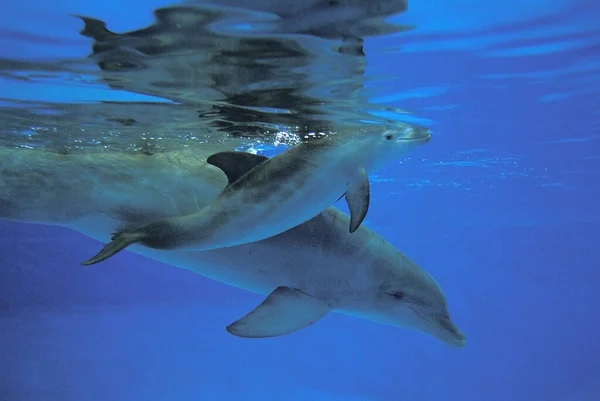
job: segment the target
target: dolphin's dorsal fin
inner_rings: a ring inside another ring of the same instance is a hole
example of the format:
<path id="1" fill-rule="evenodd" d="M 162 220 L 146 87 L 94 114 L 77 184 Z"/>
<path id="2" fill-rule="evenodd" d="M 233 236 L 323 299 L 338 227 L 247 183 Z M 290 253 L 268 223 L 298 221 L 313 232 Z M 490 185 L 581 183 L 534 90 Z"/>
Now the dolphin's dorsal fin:
<path id="1" fill-rule="evenodd" d="M 310 326 L 328 313 L 330 309 L 326 303 L 299 290 L 290 287 L 280 286 L 275 289 L 261 304 L 242 318 L 233 323 L 226 328 L 228 332 L 239 337 L 256 338 L 272 337 L 286 334 Z"/>
<path id="2" fill-rule="evenodd" d="M 97 41 L 103 41 L 113 39 L 119 36 L 119 35 L 112 32 L 107 29 L 105 22 L 94 18 L 85 17 L 85 16 L 74 15 L 74 17 L 80 18 L 84 23 L 84 27 L 79 33 L 84 36 L 92 38 Z"/>
<path id="3" fill-rule="evenodd" d="M 355 180 L 348 187 L 345 195 L 345 199 L 348 205 L 351 217 L 349 230 L 351 234 L 360 226 L 367 214 L 370 201 L 370 188 L 368 175 L 365 169 L 361 167 Z"/>
<path id="4" fill-rule="evenodd" d="M 227 175 L 229 186 L 249 171 L 261 163 L 268 159 L 268 157 L 245 152 L 231 151 L 222 152 L 216 153 L 208 157 L 207 162 L 208 163 L 222 170 Z"/>

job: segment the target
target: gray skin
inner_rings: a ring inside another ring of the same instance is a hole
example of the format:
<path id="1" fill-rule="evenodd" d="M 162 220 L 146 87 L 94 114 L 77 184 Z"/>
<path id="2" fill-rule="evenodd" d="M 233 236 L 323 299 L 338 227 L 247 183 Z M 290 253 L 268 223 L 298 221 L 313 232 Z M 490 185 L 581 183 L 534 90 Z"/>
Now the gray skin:
<path id="1" fill-rule="evenodd" d="M 265 295 L 280 287 L 295 289 L 307 302 L 309 313 L 316 304 L 323 310 L 315 319 L 298 322 L 292 329 L 279 327 L 271 320 L 261 320 L 263 332 L 247 331 L 256 327 L 256 321 L 235 331 L 236 323 L 244 322 L 248 315 L 227 327 L 230 333 L 245 337 L 265 337 L 284 334 L 312 324 L 329 311 L 356 316 L 389 325 L 412 328 L 431 335 L 452 346 L 465 346 L 465 337 L 450 319 L 445 298 L 439 286 L 430 275 L 370 229 L 362 225 L 353 235 L 348 230 L 349 217 L 335 208 L 330 208 L 311 220 L 279 235 L 258 242 L 222 249 L 207 251 L 160 251 L 138 245 L 131 246 L 131 251 L 239 288 Z M 226 186 L 227 180 L 221 171 L 203 162 L 205 156 L 190 151 L 158 155 L 94 154 L 63 156 L 36 150 L 4 149 L 0 151 L 0 218 L 69 227 L 87 236 L 103 241 L 112 231 L 138 225 L 152 219 L 177 212 L 184 214 L 204 206 Z M 292 308 L 285 310 L 287 316 L 302 316 L 302 306 L 295 299 Z M 195 186 L 190 185 L 192 175 Z"/>
<path id="2" fill-rule="evenodd" d="M 402 123 L 385 130 L 378 126 L 352 134 L 338 134 L 301 143 L 270 159 L 265 160 L 234 181 L 208 205 L 195 213 L 159 219 L 145 226 L 115 233 L 111 241 L 99 253 L 81 264 L 88 265 L 102 261 L 134 243 L 157 249 L 201 251 L 222 248 L 258 241 L 279 234 L 312 218 L 333 204 L 345 194 L 351 213 L 350 231 L 354 232 L 366 215 L 369 203 L 369 174 L 415 147 L 428 142 L 430 138 L 430 131 Z M 235 160 L 225 164 L 236 164 Z"/>

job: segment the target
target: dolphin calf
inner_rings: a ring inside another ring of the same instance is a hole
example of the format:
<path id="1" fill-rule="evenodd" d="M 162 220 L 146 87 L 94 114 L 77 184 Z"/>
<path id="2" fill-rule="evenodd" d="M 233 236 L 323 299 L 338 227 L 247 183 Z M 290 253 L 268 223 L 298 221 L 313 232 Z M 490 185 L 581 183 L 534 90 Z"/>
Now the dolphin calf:
<path id="1" fill-rule="evenodd" d="M 96 255 L 81 264 L 90 265 L 103 261 L 133 243 L 138 243 L 151 248 L 167 250 L 179 249 L 200 251 L 228 247 L 262 240 L 290 229 L 312 218 L 344 196 L 351 214 L 349 229 L 351 233 L 359 227 L 368 212 L 370 194 L 368 174 L 413 148 L 430 140 L 429 130 L 416 128 L 407 124 L 399 124 L 382 132 L 364 131 L 351 135 L 336 134 L 303 142 L 270 159 L 241 152 L 225 152 L 214 154 L 207 159 L 208 163 L 220 168 L 228 177 L 229 185 L 205 208 L 189 215 L 163 218 L 142 227 L 115 233 L 108 244 Z"/>
<path id="2" fill-rule="evenodd" d="M 352 235 L 347 229 L 350 218 L 339 210 L 331 207 L 310 220 L 288 231 L 261 241 L 233 247 L 200 252 L 190 251 L 175 251 L 165 252 L 134 244 L 131 251 L 249 291 L 266 295 L 265 300 L 246 315 L 233 321 L 226 329 L 233 335 L 252 338 L 282 335 L 310 326 L 330 312 L 352 315 L 388 325 L 411 328 L 430 335 L 452 346 L 465 346 L 465 337 L 451 320 L 444 294 L 434 279 L 424 270 L 367 227 L 361 226 Z M 225 187 L 227 181 L 223 172 L 205 163 L 203 154 L 191 150 L 147 155 L 112 153 L 59 155 L 37 150 L 0 149 L 0 218 L 69 227 L 85 235 L 100 240 L 113 230 L 138 225 L 161 216 L 189 212 L 204 206 Z M 190 182 L 190 176 L 196 177 L 193 186 Z M 148 202 L 148 194 L 156 195 Z"/>

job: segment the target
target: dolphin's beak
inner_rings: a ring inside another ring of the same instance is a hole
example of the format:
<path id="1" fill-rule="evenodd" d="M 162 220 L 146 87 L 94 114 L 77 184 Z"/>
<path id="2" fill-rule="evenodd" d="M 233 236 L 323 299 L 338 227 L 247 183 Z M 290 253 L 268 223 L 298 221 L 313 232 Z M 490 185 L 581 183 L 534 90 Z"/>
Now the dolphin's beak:
<path id="1" fill-rule="evenodd" d="M 458 327 L 452 322 L 447 314 L 433 313 L 429 313 L 426 311 L 421 311 L 417 308 L 411 308 L 422 321 L 421 330 L 429 334 L 451 346 L 461 348 L 466 345 L 466 337 Z"/>
<path id="2" fill-rule="evenodd" d="M 464 347 L 466 344 L 466 337 L 447 316 L 439 316 L 435 321 L 440 331 L 435 335 L 448 344 L 455 347 Z"/>
<path id="3" fill-rule="evenodd" d="M 398 138 L 399 141 L 410 141 L 410 142 L 414 141 L 420 144 L 425 144 L 431 140 L 431 133 L 430 129 L 422 127 L 415 126 L 411 126 L 404 135 Z"/>

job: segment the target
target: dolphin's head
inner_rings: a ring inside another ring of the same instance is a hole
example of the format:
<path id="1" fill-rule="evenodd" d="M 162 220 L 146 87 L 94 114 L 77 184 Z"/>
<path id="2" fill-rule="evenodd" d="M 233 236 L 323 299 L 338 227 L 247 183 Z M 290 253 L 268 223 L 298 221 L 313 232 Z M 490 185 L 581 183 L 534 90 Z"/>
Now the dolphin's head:
<path id="1" fill-rule="evenodd" d="M 382 130 L 371 127 L 353 135 L 356 140 L 347 142 L 354 150 L 356 154 L 360 154 L 363 159 L 367 171 L 371 172 L 376 170 L 386 164 L 400 158 L 403 154 L 416 147 L 424 144 L 430 141 L 431 137 L 431 133 L 429 129 L 411 124 L 402 123 L 398 123 L 393 126 Z"/>
<path id="2" fill-rule="evenodd" d="M 387 150 L 395 158 L 413 148 L 429 142 L 431 138 L 431 131 L 427 128 L 403 123 L 399 123 L 393 127 L 386 130 L 381 133 L 379 139 L 379 146 L 383 149 Z"/>
<path id="3" fill-rule="evenodd" d="M 409 327 L 431 335 L 440 340 L 452 346 L 463 347 L 466 343 L 465 335 L 457 328 L 450 318 L 445 297 L 436 281 L 425 271 L 402 254 L 397 252 L 392 258 L 380 259 L 372 270 L 372 280 L 365 280 L 371 283 L 365 293 L 361 294 L 361 315 L 371 320 L 398 327 Z"/>

